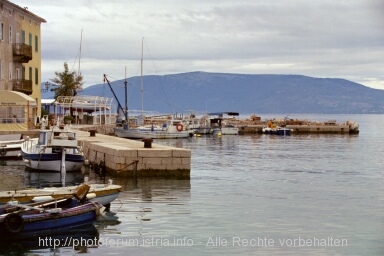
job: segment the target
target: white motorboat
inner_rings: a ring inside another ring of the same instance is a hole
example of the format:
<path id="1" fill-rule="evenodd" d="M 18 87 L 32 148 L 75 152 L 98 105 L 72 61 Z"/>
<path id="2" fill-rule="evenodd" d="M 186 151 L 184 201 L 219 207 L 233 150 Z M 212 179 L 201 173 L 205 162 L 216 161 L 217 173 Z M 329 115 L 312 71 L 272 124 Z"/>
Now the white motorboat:
<path id="1" fill-rule="evenodd" d="M 238 135 L 239 133 L 239 129 L 230 123 L 231 119 L 226 118 L 225 120 L 224 116 L 225 114 L 229 116 L 239 116 L 239 112 L 216 112 L 212 113 L 208 113 L 209 116 L 217 116 L 215 117 L 210 118 L 210 126 L 213 130 L 213 133 L 221 133 L 221 135 Z"/>
<path id="2" fill-rule="evenodd" d="M 38 140 L 27 140 L 22 143 L 21 150 L 21 154 L 26 167 L 30 169 L 48 171 L 55 171 L 65 173 L 67 171 L 79 171 L 83 165 L 84 156 L 81 147 L 78 146 L 78 142 L 76 136 L 76 132 L 70 130 L 69 126 L 67 124 L 62 130 L 59 126 L 55 126 L 50 130 L 40 130 L 39 136 Z"/>

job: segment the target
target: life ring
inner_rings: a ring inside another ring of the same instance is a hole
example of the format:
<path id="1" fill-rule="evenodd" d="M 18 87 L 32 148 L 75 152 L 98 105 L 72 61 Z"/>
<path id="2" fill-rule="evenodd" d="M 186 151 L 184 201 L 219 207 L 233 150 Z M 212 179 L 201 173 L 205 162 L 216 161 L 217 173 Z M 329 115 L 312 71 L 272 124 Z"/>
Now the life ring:
<path id="1" fill-rule="evenodd" d="M 0 154 L 1 156 L 5 156 L 6 154 L 7 153 L 5 148 L 0 148 Z"/>
<path id="2" fill-rule="evenodd" d="M 17 234 L 18 233 L 22 230 L 24 226 L 24 222 L 22 216 L 16 213 L 9 213 L 4 219 L 4 225 L 7 231 L 13 234 Z"/>
<path id="3" fill-rule="evenodd" d="M 183 125 L 181 124 L 177 124 L 176 129 L 178 130 L 176 131 L 180 131 L 179 132 L 183 130 Z"/>

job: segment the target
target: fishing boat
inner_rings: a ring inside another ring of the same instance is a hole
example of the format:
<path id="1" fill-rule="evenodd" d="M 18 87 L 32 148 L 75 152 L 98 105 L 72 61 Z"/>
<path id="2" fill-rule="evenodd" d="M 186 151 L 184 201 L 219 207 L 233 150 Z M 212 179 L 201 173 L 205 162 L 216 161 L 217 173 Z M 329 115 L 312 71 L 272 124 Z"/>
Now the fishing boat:
<path id="1" fill-rule="evenodd" d="M 84 157 L 82 150 L 78 143 L 76 136 L 76 132 L 72 131 L 68 125 L 61 127 L 58 124 L 49 130 L 40 130 L 38 141 L 32 139 L 24 141 L 21 146 L 21 154 L 24 164 L 28 169 L 48 171 L 55 171 L 64 173 L 67 171 L 79 171 L 83 165 Z"/>
<path id="2" fill-rule="evenodd" d="M 149 129 L 151 130 L 145 129 L 135 128 L 119 127 L 115 127 L 114 130 L 116 136 L 121 138 L 136 139 L 142 139 L 146 138 L 155 139 L 169 139 L 186 138 L 194 136 L 194 131 L 187 128 L 187 124 L 182 120 L 167 120 L 163 125 L 161 129 Z"/>
<path id="3" fill-rule="evenodd" d="M 51 200 L 60 198 L 72 195 L 76 190 L 78 186 L 67 186 L 63 187 L 49 187 L 38 189 L 34 188 L 28 189 L 4 191 L 0 191 L 0 208 L 2 208 L 10 201 L 16 200 L 22 204 L 27 204 L 34 203 L 45 200 Z M 112 184 L 112 180 L 109 180 L 107 184 L 87 184 L 91 187 L 88 192 L 88 199 L 93 202 L 98 202 L 105 206 L 106 206 L 116 199 L 122 190 L 122 186 Z"/>
<path id="4" fill-rule="evenodd" d="M 240 116 L 238 112 L 215 112 L 213 113 L 208 113 L 208 116 L 215 116 L 210 118 L 210 126 L 213 131 L 213 133 L 219 133 L 222 135 L 238 135 L 239 133 L 239 128 L 230 123 L 232 119 L 223 117 L 226 115 L 232 117 L 236 116 Z"/>
<path id="5" fill-rule="evenodd" d="M 279 126 L 275 123 L 271 121 L 268 121 L 268 123 L 267 127 L 264 127 L 262 128 L 262 132 L 266 134 L 272 134 L 284 136 L 290 136 L 292 130 L 286 127 L 286 125 L 284 124 L 281 126 Z"/>
<path id="6" fill-rule="evenodd" d="M 189 129 L 193 130 L 194 134 L 198 135 L 207 134 L 211 134 L 213 133 L 213 129 L 210 126 L 209 120 L 208 116 L 204 116 L 199 119 L 193 114 L 190 115 L 190 116 L 185 119 L 187 120 Z"/>
<path id="7" fill-rule="evenodd" d="M 104 73 L 104 80 L 108 85 L 118 104 L 119 110 L 124 113 L 125 122 L 123 127 L 115 127 L 114 132 L 116 136 L 121 138 L 136 139 L 142 139 L 146 138 L 151 139 L 170 139 L 185 138 L 192 137 L 195 133 L 191 130 L 187 129 L 187 124 L 182 120 L 172 119 L 165 122 L 162 127 L 157 127 L 153 126 L 149 127 L 145 127 L 144 120 L 143 93 L 143 50 L 144 38 L 142 38 L 141 65 L 141 101 L 142 105 L 141 114 L 142 126 L 136 127 L 130 127 L 129 124 L 128 108 L 127 95 L 127 81 L 124 82 L 125 86 L 125 108 L 123 108 L 110 83 L 106 75 Z"/>
<path id="8" fill-rule="evenodd" d="M 63 228 L 67 228 L 82 225 L 96 221 L 102 207 L 101 203 L 95 202 L 88 202 L 86 197 L 89 189 L 89 185 L 82 184 L 73 195 L 75 197 L 67 197 L 39 203 L 24 205 L 14 200 L 7 203 L 7 207 L 0 208 L 0 233 L 5 234 L 15 234 L 33 232 L 44 230 Z"/>

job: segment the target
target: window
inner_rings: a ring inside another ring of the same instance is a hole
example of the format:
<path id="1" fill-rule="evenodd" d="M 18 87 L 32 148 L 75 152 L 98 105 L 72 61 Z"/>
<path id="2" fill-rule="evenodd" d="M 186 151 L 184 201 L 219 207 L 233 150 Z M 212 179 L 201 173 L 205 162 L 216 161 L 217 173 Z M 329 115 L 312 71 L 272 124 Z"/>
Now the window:
<path id="1" fill-rule="evenodd" d="M 9 43 L 12 43 L 12 26 L 9 26 Z"/>
<path id="2" fill-rule="evenodd" d="M 38 36 L 35 36 L 35 52 L 38 52 Z"/>
<path id="3" fill-rule="evenodd" d="M 29 33 L 29 46 L 32 46 L 32 35 L 33 34 Z"/>
<path id="4" fill-rule="evenodd" d="M 4 28 L 4 24 L 2 23 L 1 22 L 0 29 L 0 40 L 4 40 L 4 31 L 3 33 Z"/>
<path id="5" fill-rule="evenodd" d="M 9 81 L 13 80 L 12 79 L 12 72 L 13 66 L 11 61 L 9 64 Z"/>
<path id="6" fill-rule="evenodd" d="M 38 85 L 38 68 L 35 68 L 35 84 Z"/>
<path id="7" fill-rule="evenodd" d="M 4 61 L 2 60 L 0 64 L 0 79 L 4 79 Z"/>
<path id="8" fill-rule="evenodd" d="M 25 68 L 26 67 L 22 66 L 22 78 L 24 81 L 25 77 Z"/>
<path id="9" fill-rule="evenodd" d="M 32 81 L 32 67 L 29 67 L 29 81 L 33 82 Z"/>
<path id="10" fill-rule="evenodd" d="M 23 29 L 22 34 L 22 43 L 25 44 L 25 32 Z"/>

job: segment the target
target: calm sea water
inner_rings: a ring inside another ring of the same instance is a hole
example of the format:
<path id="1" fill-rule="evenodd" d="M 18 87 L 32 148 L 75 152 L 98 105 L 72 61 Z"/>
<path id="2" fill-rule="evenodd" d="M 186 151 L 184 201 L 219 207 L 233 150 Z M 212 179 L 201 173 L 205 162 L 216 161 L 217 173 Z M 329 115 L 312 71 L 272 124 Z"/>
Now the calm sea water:
<path id="1" fill-rule="evenodd" d="M 384 115 L 310 115 L 290 117 L 322 121 L 333 119 L 340 121 L 354 120 L 360 124 L 360 135 L 295 135 L 288 137 L 280 137 L 272 135 L 210 136 L 187 139 L 155 141 L 162 144 L 191 149 L 192 153 L 191 178 L 187 180 L 165 179 L 136 179 L 129 177 L 122 179 L 114 179 L 114 183 L 123 184 L 124 191 L 112 205 L 108 218 L 80 230 L 76 229 L 47 237 L 54 239 L 50 244 L 38 243 L 37 237 L 27 241 L 16 241 L 4 243 L 0 246 L 0 254 L 69 255 L 86 252 L 96 255 L 294 255 L 384 255 L 384 176 L 383 172 L 384 158 Z M 3 163 L 1 174 L 1 187 L 12 190 L 15 186 L 44 185 L 61 180 L 53 174 L 24 172 L 18 161 Z M 78 173 L 67 175 L 67 183 L 77 183 L 82 181 L 83 175 Z M 89 177 L 95 182 L 104 182 L 111 177 L 102 178 L 91 172 Z M 63 241 L 68 237 L 73 237 L 73 243 L 53 246 L 54 242 Z M 12 183 L 3 181 L 12 178 Z"/>

